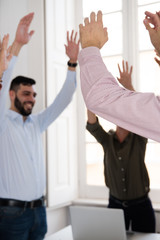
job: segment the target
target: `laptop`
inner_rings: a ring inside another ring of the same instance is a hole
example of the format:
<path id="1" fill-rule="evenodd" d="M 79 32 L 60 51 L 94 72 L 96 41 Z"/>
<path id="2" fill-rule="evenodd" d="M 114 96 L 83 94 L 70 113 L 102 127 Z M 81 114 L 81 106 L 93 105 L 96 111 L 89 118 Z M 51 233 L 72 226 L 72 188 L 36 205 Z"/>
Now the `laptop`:
<path id="1" fill-rule="evenodd" d="M 71 206 L 69 207 L 70 211 L 71 223 L 72 227 L 73 239 L 76 240 L 127 240 L 126 230 L 125 229 L 124 214 L 122 209 L 112 209 L 101 207 L 78 206 L 77 206 Z"/>

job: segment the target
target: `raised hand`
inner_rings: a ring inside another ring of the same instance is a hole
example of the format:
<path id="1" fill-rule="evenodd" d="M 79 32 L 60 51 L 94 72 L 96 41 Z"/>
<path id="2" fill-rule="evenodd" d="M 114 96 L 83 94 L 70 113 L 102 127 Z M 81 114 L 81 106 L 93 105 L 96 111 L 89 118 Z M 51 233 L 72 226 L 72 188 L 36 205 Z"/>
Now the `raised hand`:
<path id="1" fill-rule="evenodd" d="M 117 78 L 120 84 L 126 88 L 132 91 L 134 91 L 134 89 L 132 83 L 132 78 L 131 78 L 133 67 L 131 66 L 129 70 L 128 64 L 127 60 L 125 63 L 123 59 L 122 64 L 122 71 L 121 69 L 119 64 L 118 63 L 118 67 L 120 75 L 119 79 L 117 76 Z"/>
<path id="2" fill-rule="evenodd" d="M 77 31 L 74 35 L 74 30 L 72 30 L 70 38 L 69 35 L 69 31 L 67 31 L 67 45 L 65 45 L 66 54 L 69 58 L 71 60 L 68 60 L 72 63 L 76 63 L 77 61 L 79 50 L 79 45 L 80 41 L 78 40 L 77 42 Z"/>
<path id="3" fill-rule="evenodd" d="M 30 25 L 34 16 L 34 13 L 29 13 L 29 14 L 23 17 L 20 21 L 17 28 L 16 34 L 15 41 L 23 45 L 28 43 L 31 37 L 34 33 L 34 31 L 33 30 L 29 32 L 28 33 Z"/>
<path id="4" fill-rule="evenodd" d="M 29 14 L 23 17 L 20 21 L 17 28 L 15 39 L 12 45 L 11 49 L 11 53 L 13 53 L 13 55 L 18 55 L 20 50 L 23 45 L 28 44 L 28 42 L 29 42 L 31 38 L 34 33 L 34 31 L 33 30 L 29 32 L 29 28 L 34 16 L 34 13 L 29 13 Z"/>
<path id="5" fill-rule="evenodd" d="M 158 12 L 154 14 L 150 12 L 146 11 L 145 14 L 146 16 L 143 22 L 145 26 L 149 33 L 151 42 L 156 50 L 160 55 L 160 12 Z M 153 26 L 152 28 L 150 24 L 154 25 Z"/>
<path id="6" fill-rule="evenodd" d="M 160 55 L 156 50 L 155 48 L 155 50 L 157 57 L 154 58 L 158 65 L 160 66 Z"/>
<path id="7" fill-rule="evenodd" d="M 93 124 L 97 122 L 97 118 L 96 115 L 89 110 L 87 109 L 88 122 L 91 124 Z"/>
<path id="8" fill-rule="evenodd" d="M 4 36 L 2 42 L 0 40 L 0 79 L 2 79 L 2 76 L 4 72 L 8 67 L 10 61 L 12 57 L 12 54 L 9 54 L 10 46 L 8 49 L 9 35 L 9 34 L 5 35 Z"/>
<path id="9" fill-rule="evenodd" d="M 85 18 L 84 23 L 85 24 L 84 27 L 81 23 L 79 26 L 80 36 L 80 40 L 82 48 L 84 48 L 92 46 L 98 47 L 100 49 L 102 48 L 104 44 L 108 41 L 108 37 L 107 28 L 103 28 L 102 13 L 101 11 L 98 11 L 97 18 L 97 20 L 95 14 L 93 11 L 90 15 L 90 20 L 89 22 L 89 18 Z"/>

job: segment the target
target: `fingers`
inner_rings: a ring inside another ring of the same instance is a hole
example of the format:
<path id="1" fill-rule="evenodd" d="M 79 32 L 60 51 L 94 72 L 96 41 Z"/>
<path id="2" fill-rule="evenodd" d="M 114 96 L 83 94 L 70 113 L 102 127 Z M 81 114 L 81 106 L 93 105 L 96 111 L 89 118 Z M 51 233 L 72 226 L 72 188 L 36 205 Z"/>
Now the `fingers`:
<path id="1" fill-rule="evenodd" d="M 123 72 L 125 72 L 125 66 L 124 61 L 123 59 L 122 64 Z"/>
<path id="2" fill-rule="evenodd" d="M 73 36 L 74 30 L 72 30 L 70 38 L 70 41 L 73 41 Z"/>
<path id="3" fill-rule="evenodd" d="M 98 11 L 97 16 L 97 22 L 102 23 L 102 12 L 100 11 Z"/>
<path id="4" fill-rule="evenodd" d="M 158 57 L 160 57 L 160 55 L 156 49 L 154 49 L 155 52 Z"/>
<path id="5" fill-rule="evenodd" d="M 97 15 L 97 19 L 96 21 L 96 16 L 95 12 L 91 12 L 90 17 L 90 21 L 89 23 L 89 18 L 88 17 L 84 19 L 84 22 L 85 26 L 89 24 L 91 22 L 92 23 L 97 21 L 97 22 L 102 24 L 102 12 L 100 11 L 98 11 Z"/>
<path id="6" fill-rule="evenodd" d="M 84 20 L 85 26 L 89 24 L 89 18 L 85 18 Z"/>
<path id="7" fill-rule="evenodd" d="M 160 67 L 160 60 L 156 57 L 154 58 L 155 60 L 158 64 Z"/>
<path id="8" fill-rule="evenodd" d="M 147 17 L 154 18 L 155 16 L 156 15 L 148 11 L 145 11 L 146 18 Z"/>
<path id="9" fill-rule="evenodd" d="M 77 44 L 79 48 L 80 43 L 80 39 L 79 39 Z"/>
<path id="10" fill-rule="evenodd" d="M 126 61 L 126 72 L 128 72 L 128 61 Z"/>
<path id="11" fill-rule="evenodd" d="M 35 31 L 33 29 L 31 32 L 30 30 L 29 37 L 31 38 Z"/>
<path id="12" fill-rule="evenodd" d="M 118 67 L 120 75 L 121 75 L 122 71 L 121 73 L 120 65 L 118 63 Z M 117 77 L 117 79 L 118 79 L 118 78 Z"/>
<path id="13" fill-rule="evenodd" d="M 83 29 L 83 24 L 79 24 L 79 30 L 82 31 Z"/>
<path id="14" fill-rule="evenodd" d="M 133 66 L 131 66 L 129 74 L 131 75 L 133 70 Z"/>
<path id="15" fill-rule="evenodd" d="M 26 24 L 24 25 L 29 26 L 30 25 L 32 21 L 34 16 L 34 12 L 30 13 L 22 18 L 20 21 L 21 24 Z"/>
<path id="16" fill-rule="evenodd" d="M 155 59 L 154 57 L 155 61 L 159 64 L 157 65 L 160 65 L 160 60 L 155 57 Z"/>
<path id="17" fill-rule="evenodd" d="M 77 34 L 77 33 L 76 31 L 74 38 L 74 42 L 76 42 Z"/>
<path id="18" fill-rule="evenodd" d="M 156 14 L 154 14 L 150 12 L 146 11 L 145 14 L 146 16 L 143 22 L 146 27 L 147 30 L 151 31 L 151 29 L 155 29 L 155 28 L 160 27 L 160 12 L 156 12 Z M 152 24 L 154 27 L 154 28 L 150 28 L 152 27 L 148 24 Z"/>
<path id="19" fill-rule="evenodd" d="M 7 60 L 10 61 L 13 55 L 14 54 L 10 54 L 7 56 Z"/>
<path id="20" fill-rule="evenodd" d="M 160 11 L 159 11 L 155 13 L 159 16 L 157 17 L 160 17 Z"/>
<path id="21" fill-rule="evenodd" d="M 118 67 L 120 75 L 122 75 L 123 72 L 124 74 L 126 73 L 129 74 L 127 73 L 132 74 L 133 68 L 133 66 L 130 67 L 130 71 L 129 69 L 129 65 L 127 60 L 126 63 L 123 59 L 122 62 L 122 71 L 119 64 L 118 63 Z"/>
<path id="22" fill-rule="evenodd" d="M 95 12 L 91 12 L 90 16 L 90 20 L 91 22 L 95 22 Z"/>
<path id="23" fill-rule="evenodd" d="M 143 22 L 147 30 L 150 31 L 151 29 L 150 24 L 149 26 L 149 21 L 146 19 L 145 18 Z"/>
<path id="24" fill-rule="evenodd" d="M 7 50 L 7 54 L 8 56 L 11 51 L 11 47 L 13 46 L 10 45 Z"/>
<path id="25" fill-rule="evenodd" d="M 4 35 L 1 46 L 1 49 L 6 49 L 7 51 L 7 48 L 9 40 L 9 34 L 5 34 L 7 35 Z"/>
<path id="26" fill-rule="evenodd" d="M 74 33 L 74 30 L 72 30 L 70 36 L 69 35 L 69 31 L 67 31 L 67 44 L 64 44 L 65 48 L 66 55 L 70 58 L 70 60 L 74 61 L 75 63 L 77 60 L 77 58 L 79 50 L 79 45 L 80 41 L 79 39 L 77 43 L 76 44 L 77 38 L 77 32 Z"/>
<path id="27" fill-rule="evenodd" d="M 79 29 L 80 41 L 82 39 L 82 35 L 83 29 L 83 27 L 84 29 L 83 24 L 79 24 Z"/>
<path id="28" fill-rule="evenodd" d="M 76 45 L 77 38 L 77 34 L 78 34 L 76 31 L 74 35 L 74 30 L 72 30 L 70 38 L 69 35 L 69 31 L 67 31 L 67 43 L 72 42 L 74 42 Z M 77 43 L 78 45 L 79 43 L 79 39 Z"/>
<path id="29" fill-rule="evenodd" d="M 122 59 L 122 63 L 123 73 L 127 72 L 128 74 L 128 62 L 126 60 L 126 62 L 123 60 Z M 125 67 L 125 62 L 126 64 L 126 65 Z"/>

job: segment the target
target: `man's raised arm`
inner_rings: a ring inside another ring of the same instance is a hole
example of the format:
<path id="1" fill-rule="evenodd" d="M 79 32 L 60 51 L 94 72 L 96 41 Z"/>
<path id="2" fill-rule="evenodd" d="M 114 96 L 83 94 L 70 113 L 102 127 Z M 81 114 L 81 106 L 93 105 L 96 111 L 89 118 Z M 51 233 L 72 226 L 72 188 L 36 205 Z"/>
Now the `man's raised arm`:
<path id="1" fill-rule="evenodd" d="M 2 42 L 0 40 L 0 83 L 2 83 L 2 80 L 3 74 L 8 67 L 10 61 L 12 57 L 12 54 L 9 54 L 8 42 L 9 40 L 9 34 L 5 35 L 4 36 Z"/>
<path id="2" fill-rule="evenodd" d="M 2 87 L 0 91 L 0 113 L 1 115 L 0 122 L 3 123 L 3 117 L 5 113 L 6 109 L 6 103 L 9 89 L 13 70 L 16 61 L 16 57 L 19 53 L 22 47 L 26 44 L 28 44 L 34 32 L 33 30 L 29 32 L 29 28 L 31 23 L 34 16 L 34 13 L 30 13 L 22 18 L 19 23 L 16 32 L 15 38 L 13 43 L 11 47 L 7 50 L 8 41 L 9 35 L 6 35 L 2 43 L 2 46 L 0 54 L 0 67 L 1 81 Z"/>
<path id="3" fill-rule="evenodd" d="M 102 17 L 102 13 L 99 11 L 96 19 L 95 13 L 91 13 L 90 19 L 86 18 L 83 26 L 81 23 L 79 27 L 80 35 L 80 41 L 83 49 L 81 51 L 78 58 L 80 67 L 81 89 L 87 107 L 90 111 L 103 118 L 121 127 L 130 131 L 154 140 L 160 141 L 160 132 L 159 128 L 160 124 L 160 97 L 156 97 L 153 93 L 140 93 L 131 91 L 120 87 L 113 75 L 107 70 L 100 53 L 101 47 L 107 42 L 108 38 L 107 30 L 103 26 Z M 153 43 L 157 51 L 159 50 L 160 42 L 159 29 L 157 33 L 148 26 L 149 22 L 156 25 L 157 21 L 159 27 L 159 15 L 158 18 L 151 15 L 145 20 Z"/>

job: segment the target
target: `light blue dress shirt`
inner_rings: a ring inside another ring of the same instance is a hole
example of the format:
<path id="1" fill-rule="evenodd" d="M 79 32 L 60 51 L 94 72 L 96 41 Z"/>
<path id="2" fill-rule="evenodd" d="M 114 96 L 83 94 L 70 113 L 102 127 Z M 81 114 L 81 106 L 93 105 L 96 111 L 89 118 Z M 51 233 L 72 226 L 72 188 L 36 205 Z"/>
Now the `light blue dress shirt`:
<path id="1" fill-rule="evenodd" d="M 76 87 L 76 73 L 71 71 L 67 72 L 66 80 L 61 90 L 51 105 L 43 111 L 38 114 L 31 114 L 24 122 L 22 115 L 6 108 L 6 103 L 11 80 L 12 71 L 16 61 L 16 57 L 13 57 L 8 68 L 3 76 L 3 86 L 0 92 L 0 198 L 6 198 L 29 201 L 39 198 L 43 195 L 46 185 L 43 148 L 42 137 L 42 132 L 46 130 L 49 125 L 58 117 L 71 101 Z"/>

